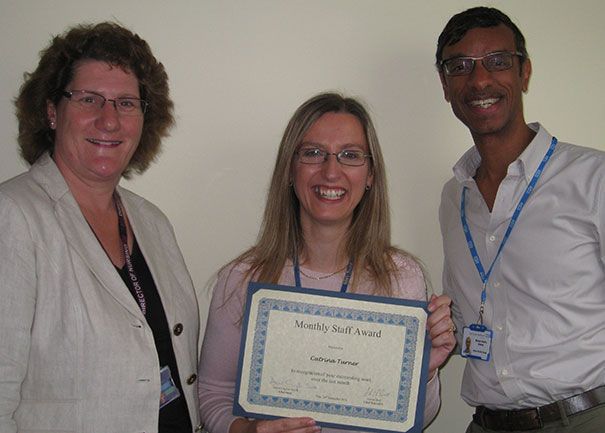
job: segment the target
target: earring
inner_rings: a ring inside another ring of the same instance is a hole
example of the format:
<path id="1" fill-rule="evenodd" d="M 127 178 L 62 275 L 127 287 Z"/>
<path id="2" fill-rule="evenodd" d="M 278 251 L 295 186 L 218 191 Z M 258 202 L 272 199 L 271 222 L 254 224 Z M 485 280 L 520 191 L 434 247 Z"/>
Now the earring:
<path id="1" fill-rule="evenodd" d="M 370 191 L 371 187 L 370 185 L 366 185 L 365 189 L 366 191 Z"/>
<path id="2" fill-rule="evenodd" d="M 55 122 L 54 121 L 50 121 L 50 125 L 53 129 L 55 126 Z"/>

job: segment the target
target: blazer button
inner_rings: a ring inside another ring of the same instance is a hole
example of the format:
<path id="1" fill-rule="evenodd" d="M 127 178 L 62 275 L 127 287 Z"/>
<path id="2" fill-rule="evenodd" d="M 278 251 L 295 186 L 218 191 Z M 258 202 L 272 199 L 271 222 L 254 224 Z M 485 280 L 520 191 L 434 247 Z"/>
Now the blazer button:
<path id="1" fill-rule="evenodd" d="M 194 372 L 194 374 L 191 374 L 187 379 L 187 381 L 186 381 L 188 385 L 191 385 L 196 382 L 197 376 Z"/>
<path id="2" fill-rule="evenodd" d="M 178 323 L 174 326 L 173 331 L 174 335 L 178 336 L 182 333 L 183 329 L 183 325 L 180 323 Z"/>
<path id="3" fill-rule="evenodd" d="M 196 427 L 195 431 L 202 431 L 204 424 L 200 424 Z"/>

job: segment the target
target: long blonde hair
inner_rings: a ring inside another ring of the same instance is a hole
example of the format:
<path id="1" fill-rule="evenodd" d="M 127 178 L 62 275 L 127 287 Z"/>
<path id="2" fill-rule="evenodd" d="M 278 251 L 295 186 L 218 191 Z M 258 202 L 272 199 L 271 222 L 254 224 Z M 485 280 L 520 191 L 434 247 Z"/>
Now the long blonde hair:
<path id="1" fill-rule="evenodd" d="M 374 294 L 392 296 L 391 278 L 396 274 L 396 267 L 392 255 L 400 251 L 390 244 L 390 220 L 385 167 L 376 132 L 368 112 L 361 103 L 354 99 L 335 93 L 322 93 L 311 98 L 301 105 L 290 120 L 282 137 L 271 181 L 257 244 L 234 260 L 233 264 L 245 263 L 251 265 L 244 278 L 271 284 L 276 284 L 288 259 L 292 257 L 293 251 L 303 251 L 304 242 L 300 219 L 300 204 L 290 183 L 292 176 L 292 161 L 298 146 L 309 129 L 321 116 L 329 112 L 346 113 L 356 116 L 362 124 L 369 147 L 371 169 L 373 180 L 371 189 L 365 193 L 355 210 L 347 235 L 345 251 L 348 256 L 354 258 L 353 278 L 350 287 L 353 291 L 362 276 L 373 282 Z"/>

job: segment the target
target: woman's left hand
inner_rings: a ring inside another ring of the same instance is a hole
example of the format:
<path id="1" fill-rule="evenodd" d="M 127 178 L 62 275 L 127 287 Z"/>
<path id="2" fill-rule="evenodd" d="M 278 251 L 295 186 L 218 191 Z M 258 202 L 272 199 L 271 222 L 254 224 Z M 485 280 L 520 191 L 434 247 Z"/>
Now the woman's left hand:
<path id="1" fill-rule="evenodd" d="M 428 319 L 427 326 L 432 343 L 431 347 L 428 378 L 431 380 L 435 374 L 438 367 L 442 365 L 448 357 L 456 344 L 456 340 L 454 334 L 455 330 L 455 326 L 451 318 L 450 304 L 452 299 L 446 295 L 437 296 L 433 294 L 430 299 L 428 309 L 431 313 Z"/>

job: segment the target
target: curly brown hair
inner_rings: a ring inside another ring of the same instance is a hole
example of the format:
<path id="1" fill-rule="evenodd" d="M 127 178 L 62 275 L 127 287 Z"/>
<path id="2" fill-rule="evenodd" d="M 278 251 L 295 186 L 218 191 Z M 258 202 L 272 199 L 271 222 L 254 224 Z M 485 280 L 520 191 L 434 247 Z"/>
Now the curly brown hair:
<path id="1" fill-rule="evenodd" d="M 15 101 L 19 130 L 18 140 L 21 156 L 31 165 L 45 152 L 53 152 L 55 133 L 49 126 L 47 115 L 47 101 L 52 101 L 56 106 L 61 98 L 61 93 L 73 78 L 75 69 L 80 61 L 91 60 L 102 61 L 132 72 L 138 78 L 140 97 L 149 103 L 144 116 L 143 129 L 140 142 L 123 175 L 128 178 L 133 170 L 138 173 L 144 172 L 159 153 L 162 138 L 168 135 L 169 130 L 174 124 L 173 103 L 169 95 L 168 78 L 163 65 L 154 57 L 148 44 L 136 34 L 114 22 L 104 22 L 96 24 L 85 24 L 74 26 L 61 35 L 55 36 L 48 47 L 41 52 L 38 66 L 34 72 L 24 74 L 24 82 Z"/>

